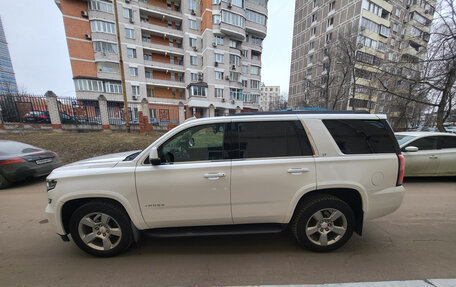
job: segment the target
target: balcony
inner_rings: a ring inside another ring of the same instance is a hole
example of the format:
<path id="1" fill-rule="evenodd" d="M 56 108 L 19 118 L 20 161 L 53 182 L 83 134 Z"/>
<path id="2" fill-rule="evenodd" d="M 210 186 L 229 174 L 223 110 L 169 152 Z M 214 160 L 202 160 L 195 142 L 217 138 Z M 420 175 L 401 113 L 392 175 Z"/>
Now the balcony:
<path id="1" fill-rule="evenodd" d="M 167 53 L 177 55 L 183 56 L 184 55 L 184 51 L 183 48 L 178 48 L 165 45 L 156 44 L 156 43 L 147 42 L 143 41 L 142 44 L 144 49 L 149 50 L 161 52 L 165 54 Z"/>
<path id="2" fill-rule="evenodd" d="M 184 66 L 182 65 L 173 64 L 160 62 L 154 61 L 145 60 L 144 63 L 144 64 L 146 68 L 150 68 L 156 70 L 160 70 L 168 72 L 168 71 L 179 72 L 184 73 L 185 71 Z"/>
<path id="3" fill-rule="evenodd" d="M 407 9 L 409 13 L 416 12 L 431 21 L 433 20 L 433 13 L 431 13 L 430 9 L 426 9 L 422 7 L 418 4 L 411 4 Z"/>
<path id="4" fill-rule="evenodd" d="M 140 25 L 141 29 L 157 34 L 164 35 L 165 37 L 169 36 L 173 36 L 173 37 L 182 39 L 183 37 L 183 33 L 181 30 L 171 29 L 172 28 L 156 25 L 141 21 Z"/>
<path id="5" fill-rule="evenodd" d="M 107 41 L 117 43 L 117 39 L 116 34 L 112 34 L 100 32 L 93 32 L 88 36 L 91 36 L 91 40 L 94 41 L 100 40 L 103 41 Z"/>
<path id="6" fill-rule="evenodd" d="M 250 2 L 245 1 L 245 8 L 265 15 L 268 15 L 268 11 L 267 8 Z"/>
<path id="7" fill-rule="evenodd" d="M 118 54 L 112 53 L 100 52 L 96 52 L 94 54 L 95 58 L 95 62 L 96 61 L 118 62 L 117 63 L 119 62 L 119 58 Z"/>
<path id="8" fill-rule="evenodd" d="M 148 3 L 144 3 L 140 1 L 139 0 L 139 5 L 140 11 L 143 11 L 150 15 L 158 16 L 161 18 L 163 17 L 174 20 L 178 20 L 182 21 L 183 16 L 181 11 L 177 11 L 168 9 L 154 5 Z"/>
<path id="9" fill-rule="evenodd" d="M 244 41 L 245 39 L 245 29 L 240 27 L 236 26 L 223 22 L 222 21 L 219 25 L 220 29 L 221 32 L 233 38 L 234 39 Z M 213 25 L 216 26 L 218 25 Z"/>
<path id="10" fill-rule="evenodd" d="M 180 88 L 185 89 L 186 87 L 186 86 L 185 82 L 181 82 L 168 80 L 163 80 L 151 78 L 146 78 L 146 82 L 148 85 L 161 86 L 175 88 Z"/>
<path id="11" fill-rule="evenodd" d="M 246 29 L 244 29 L 248 32 L 250 32 L 262 38 L 265 38 L 267 34 L 267 29 L 266 25 L 262 25 L 251 21 L 246 20 Z"/>

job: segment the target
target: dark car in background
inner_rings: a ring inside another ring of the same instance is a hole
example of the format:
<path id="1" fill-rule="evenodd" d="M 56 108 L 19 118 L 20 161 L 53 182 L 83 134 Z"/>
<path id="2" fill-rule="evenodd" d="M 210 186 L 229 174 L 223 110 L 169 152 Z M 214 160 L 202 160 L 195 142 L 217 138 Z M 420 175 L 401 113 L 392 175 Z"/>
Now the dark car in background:
<path id="1" fill-rule="evenodd" d="M 14 141 L 4 140 L 0 140 L 0 189 L 6 188 L 15 182 L 22 181 L 31 178 L 39 177 L 47 175 L 54 169 L 61 165 L 61 161 L 57 154 L 51 151 L 46 150 L 27 144 Z"/>
<path id="2" fill-rule="evenodd" d="M 48 111 L 30 111 L 29 113 L 25 114 L 24 118 L 24 122 L 31 123 L 51 123 L 50 116 Z"/>

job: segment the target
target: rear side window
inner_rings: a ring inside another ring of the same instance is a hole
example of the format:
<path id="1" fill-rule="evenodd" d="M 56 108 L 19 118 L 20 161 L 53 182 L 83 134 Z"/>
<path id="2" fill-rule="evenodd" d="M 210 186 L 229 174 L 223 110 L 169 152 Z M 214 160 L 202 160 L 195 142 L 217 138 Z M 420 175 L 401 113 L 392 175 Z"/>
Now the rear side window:
<path id="1" fill-rule="evenodd" d="M 313 155 L 312 149 L 310 143 L 303 127 L 300 121 L 272 121 L 268 122 L 243 122 L 237 124 L 238 134 L 239 154 L 239 158 L 256 158 L 275 157 L 298 156 L 309 156 Z"/>
<path id="2" fill-rule="evenodd" d="M 441 139 L 441 148 L 443 149 L 452 148 L 456 148 L 456 136 L 442 136 Z"/>
<path id="3" fill-rule="evenodd" d="M 324 124 L 337 144 L 342 153 L 347 154 L 359 154 L 382 153 L 396 153 L 397 149 L 397 142 L 392 133 L 386 121 L 376 120 L 323 120 Z"/>

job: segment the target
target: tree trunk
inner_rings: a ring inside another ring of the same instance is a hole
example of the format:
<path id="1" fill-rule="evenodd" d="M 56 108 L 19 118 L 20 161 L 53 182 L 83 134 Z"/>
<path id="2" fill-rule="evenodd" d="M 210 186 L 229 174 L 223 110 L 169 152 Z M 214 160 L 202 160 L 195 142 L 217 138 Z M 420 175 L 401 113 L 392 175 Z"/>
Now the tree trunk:
<path id="1" fill-rule="evenodd" d="M 451 95 L 451 90 L 456 80 L 456 63 L 453 63 L 453 66 L 448 75 L 447 81 L 444 88 L 442 92 L 442 96 L 440 101 L 437 113 L 437 126 L 439 131 L 442 132 L 446 132 L 446 131 L 443 125 L 445 116 L 445 110 L 449 99 Z"/>

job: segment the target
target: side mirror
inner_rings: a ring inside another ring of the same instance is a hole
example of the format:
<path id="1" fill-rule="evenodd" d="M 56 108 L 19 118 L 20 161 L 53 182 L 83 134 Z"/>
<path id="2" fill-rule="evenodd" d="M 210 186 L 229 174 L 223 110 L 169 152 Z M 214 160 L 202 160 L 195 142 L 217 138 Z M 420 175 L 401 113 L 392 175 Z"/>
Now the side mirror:
<path id="1" fill-rule="evenodd" d="M 152 147 L 149 154 L 149 160 L 152 165 L 159 165 L 161 164 L 161 160 L 158 155 L 158 151 L 157 147 Z"/>
<path id="2" fill-rule="evenodd" d="M 416 152 L 420 149 L 418 147 L 412 146 L 408 146 L 405 148 L 405 152 Z"/>

